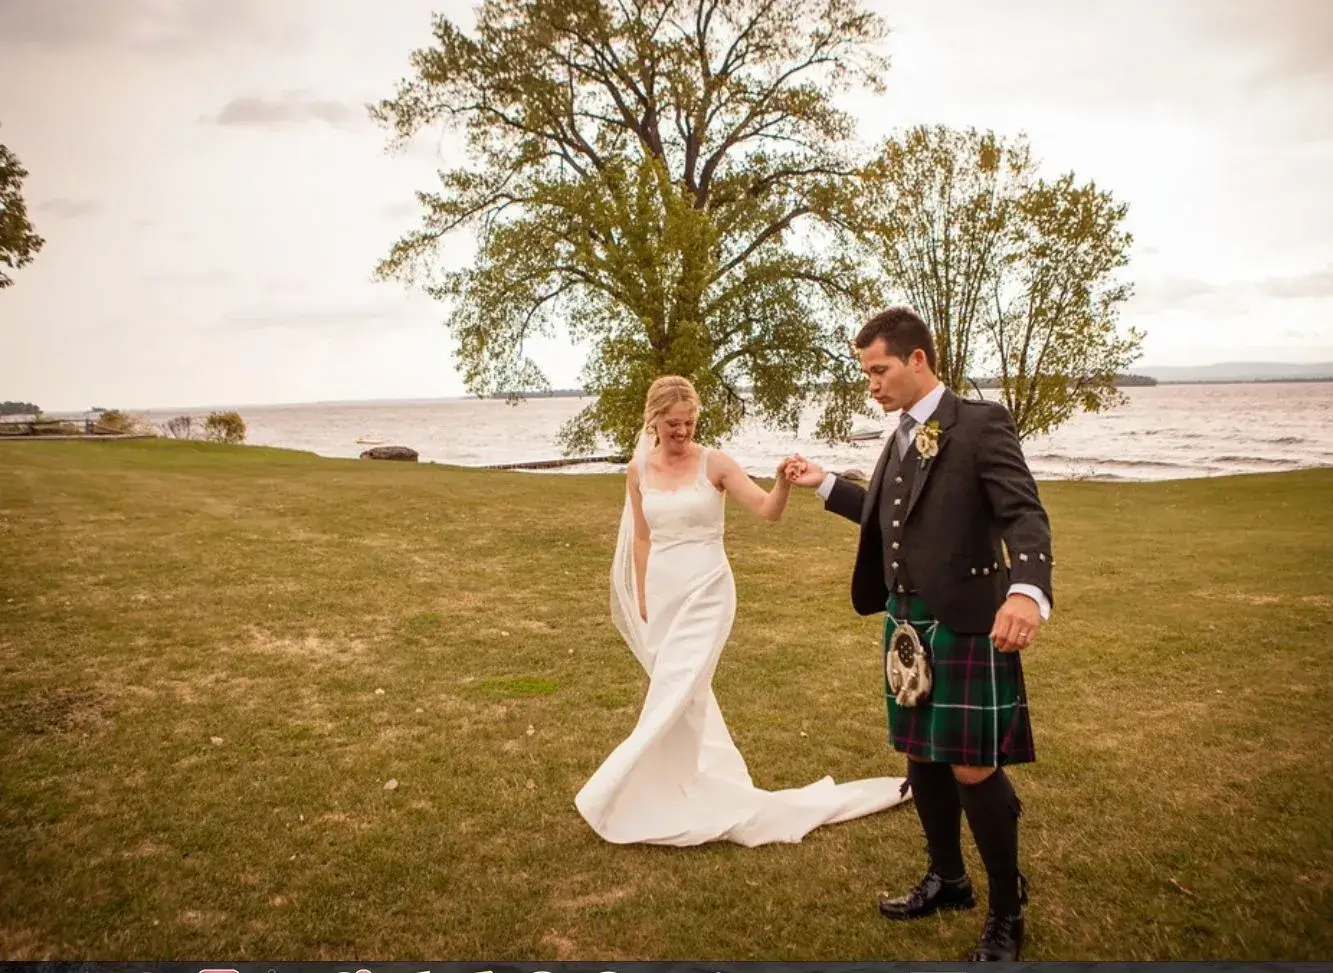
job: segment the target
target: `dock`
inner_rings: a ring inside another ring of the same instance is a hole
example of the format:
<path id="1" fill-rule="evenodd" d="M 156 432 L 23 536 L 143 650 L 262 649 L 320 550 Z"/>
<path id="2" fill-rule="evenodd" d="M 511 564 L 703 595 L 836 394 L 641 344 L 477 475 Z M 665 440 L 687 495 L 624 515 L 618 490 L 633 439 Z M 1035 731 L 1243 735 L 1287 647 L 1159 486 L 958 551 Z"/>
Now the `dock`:
<path id="1" fill-rule="evenodd" d="M 596 463 L 623 464 L 629 462 L 629 457 L 621 455 L 606 455 L 601 456 L 566 458 L 530 461 L 526 462 L 486 465 L 479 468 L 490 470 L 532 470 L 551 469 Z"/>

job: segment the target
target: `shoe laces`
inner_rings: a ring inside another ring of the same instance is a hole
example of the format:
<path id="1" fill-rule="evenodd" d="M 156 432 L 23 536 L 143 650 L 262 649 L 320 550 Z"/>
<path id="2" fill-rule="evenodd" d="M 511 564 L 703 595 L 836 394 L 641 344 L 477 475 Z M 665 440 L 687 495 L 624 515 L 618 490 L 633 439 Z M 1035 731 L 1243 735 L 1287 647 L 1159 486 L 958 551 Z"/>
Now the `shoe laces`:
<path id="1" fill-rule="evenodd" d="M 994 912 L 989 912 L 983 930 L 981 940 L 991 942 L 1007 938 L 1012 938 L 1014 924 L 1016 916 L 1000 915 Z"/>

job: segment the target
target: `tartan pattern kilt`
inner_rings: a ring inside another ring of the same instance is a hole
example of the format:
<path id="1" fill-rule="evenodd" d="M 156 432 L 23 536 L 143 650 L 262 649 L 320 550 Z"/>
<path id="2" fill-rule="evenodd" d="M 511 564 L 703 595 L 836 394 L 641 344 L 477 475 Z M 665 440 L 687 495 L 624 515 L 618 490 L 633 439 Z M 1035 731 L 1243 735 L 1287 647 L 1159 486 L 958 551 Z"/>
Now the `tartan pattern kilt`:
<path id="1" fill-rule="evenodd" d="M 900 622 L 910 623 L 927 649 L 932 667 L 932 690 L 927 699 L 910 708 L 899 707 L 888 688 L 887 665 L 884 677 L 890 742 L 895 750 L 927 761 L 968 766 L 998 766 L 1036 761 L 1020 655 L 994 650 L 989 635 L 958 635 L 931 617 L 919 595 L 889 595 L 883 640 L 886 657 L 890 634 Z"/>

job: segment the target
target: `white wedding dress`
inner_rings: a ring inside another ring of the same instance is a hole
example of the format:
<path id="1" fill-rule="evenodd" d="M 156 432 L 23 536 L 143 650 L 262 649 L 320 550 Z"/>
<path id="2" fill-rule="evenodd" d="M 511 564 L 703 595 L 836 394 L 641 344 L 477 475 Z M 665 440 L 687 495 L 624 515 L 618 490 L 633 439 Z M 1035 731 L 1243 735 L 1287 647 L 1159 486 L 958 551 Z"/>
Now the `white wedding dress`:
<path id="1" fill-rule="evenodd" d="M 706 477 L 706 450 L 692 484 L 671 490 L 654 489 L 646 476 L 647 439 L 636 450 L 645 517 L 652 533 L 646 580 L 647 625 L 638 614 L 633 552 L 634 516 L 627 497 L 613 564 L 611 602 L 613 622 L 651 679 L 636 727 L 585 784 L 575 799 L 576 807 L 596 833 L 609 842 L 689 846 L 723 840 L 747 846 L 799 841 L 814 828 L 882 811 L 907 799 L 902 778 L 887 777 L 837 784 L 829 776 L 802 788 L 768 791 L 753 786 L 745 761 L 732 740 L 712 690 L 713 675 L 732 626 L 736 608 L 735 585 L 723 542 L 725 497 Z"/>

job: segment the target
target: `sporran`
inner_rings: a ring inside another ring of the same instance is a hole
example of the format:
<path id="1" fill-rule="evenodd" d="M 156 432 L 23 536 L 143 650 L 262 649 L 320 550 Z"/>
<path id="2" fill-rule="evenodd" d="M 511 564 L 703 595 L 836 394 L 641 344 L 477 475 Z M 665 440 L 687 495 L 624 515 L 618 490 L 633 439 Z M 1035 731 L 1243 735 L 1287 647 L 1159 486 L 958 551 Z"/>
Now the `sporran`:
<path id="1" fill-rule="evenodd" d="M 907 708 L 913 707 L 930 695 L 932 681 L 932 670 L 927 651 L 913 625 L 899 622 L 891 632 L 886 652 L 886 673 L 889 687 L 898 705 Z"/>

